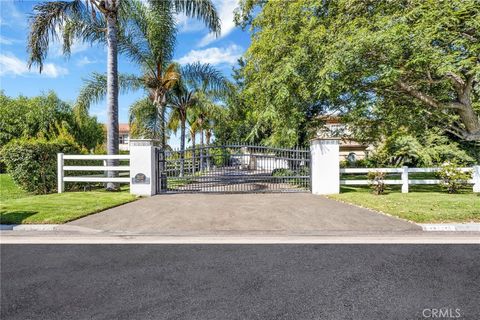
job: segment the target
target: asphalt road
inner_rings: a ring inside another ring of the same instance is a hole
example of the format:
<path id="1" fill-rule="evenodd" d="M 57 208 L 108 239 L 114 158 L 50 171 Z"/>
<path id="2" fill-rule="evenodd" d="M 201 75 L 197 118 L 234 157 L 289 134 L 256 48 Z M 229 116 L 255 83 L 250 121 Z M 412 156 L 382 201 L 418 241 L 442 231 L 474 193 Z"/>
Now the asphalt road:
<path id="1" fill-rule="evenodd" d="M 1 319 L 263 319 L 452 319 L 480 319 L 480 246 L 476 245 L 131 245 L 1 245 Z M 432 309 L 442 309 L 433 317 Z"/>

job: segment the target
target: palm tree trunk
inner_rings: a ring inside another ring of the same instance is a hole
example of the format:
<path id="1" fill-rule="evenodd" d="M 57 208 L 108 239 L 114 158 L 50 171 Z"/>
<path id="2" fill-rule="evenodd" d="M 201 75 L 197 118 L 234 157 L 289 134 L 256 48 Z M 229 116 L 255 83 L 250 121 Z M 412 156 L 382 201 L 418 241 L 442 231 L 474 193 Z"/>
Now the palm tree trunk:
<path id="1" fill-rule="evenodd" d="M 106 18 L 107 26 L 107 125 L 107 153 L 110 155 L 118 154 L 119 148 L 118 115 L 118 94 L 117 45 L 117 28 L 116 17 L 114 12 L 108 13 Z M 107 185 L 107 190 L 118 190 L 118 184 L 110 182 Z M 108 171 L 107 175 L 109 178 L 118 176 L 118 171 Z M 110 166 L 114 166 L 118 165 L 118 160 L 108 160 L 107 163 Z"/>
<path id="2" fill-rule="evenodd" d="M 162 149 L 166 149 L 167 142 L 166 141 L 166 107 L 162 102 L 161 109 L 161 145 Z"/>
<path id="3" fill-rule="evenodd" d="M 181 149 L 180 156 L 181 160 L 180 161 L 180 177 L 183 177 L 184 171 L 185 151 L 185 137 L 186 125 L 186 121 L 185 117 L 182 116 L 181 121 L 181 128 L 180 147 L 180 151 Z"/>
<path id="4" fill-rule="evenodd" d="M 204 131 L 202 128 L 200 131 L 200 144 L 201 146 L 199 152 L 200 150 L 200 171 L 203 171 L 204 163 Z"/>
<path id="5" fill-rule="evenodd" d="M 206 160 L 207 170 L 210 170 L 211 164 L 210 154 L 210 150 L 209 146 L 210 146 L 211 133 L 209 129 L 208 128 L 205 132 L 206 144 L 207 149 L 206 150 Z"/>
<path id="6" fill-rule="evenodd" d="M 159 120 L 159 135 L 160 145 L 163 150 L 167 149 L 166 148 L 166 96 L 154 91 L 151 95 L 151 100 L 157 109 L 158 114 L 160 119 Z"/>
<path id="7" fill-rule="evenodd" d="M 165 150 L 167 145 L 166 140 L 166 96 L 167 95 L 163 94 L 159 103 L 160 111 L 160 127 L 161 125 L 160 132 L 160 141 L 162 149 Z"/>
<path id="8" fill-rule="evenodd" d="M 192 144 L 192 163 L 193 167 L 192 172 L 194 175 L 196 171 L 196 158 L 195 160 L 196 154 L 196 149 L 195 151 L 196 143 L 196 132 L 192 132 L 191 134 Z"/>

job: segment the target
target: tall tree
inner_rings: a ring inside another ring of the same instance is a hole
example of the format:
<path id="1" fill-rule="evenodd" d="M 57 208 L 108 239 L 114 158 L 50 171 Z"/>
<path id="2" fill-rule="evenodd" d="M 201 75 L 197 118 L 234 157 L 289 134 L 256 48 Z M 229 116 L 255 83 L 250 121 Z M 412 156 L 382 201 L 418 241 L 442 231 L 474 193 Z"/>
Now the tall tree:
<path id="1" fill-rule="evenodd" d="M 34 12 L 31 20 L 28 44 L 29 58 L 29 67 L 34 64 L 38 65 L 41 73 L 43 67 L 43 63 L 47 56 L 50 40 L 63 39 L 63 53 L 69 57 L 72 43 L 76 40 L 89 41 L 97 41 L 105 43 L 107 47 L 107 81 L 106 85 L 107 101 L 107 154 L 118 154 L 118 82 L 117 37 L 119 17 L 129 10 L 129 0 L 73 0 L 71 1 L 45 1 L 34 6 Z M 109 183 L 106 189 L 116 189 L 116 184 Z M 107 176 L 112 177 L 116 176 L 117 172 L 109 171 Z M 110 165 L 114 164 L 115 160 L 110 160 Z"/>
<path id="2" fill-rule="evenodd" d="M 183 172 L 184 162 L 187 117 L 190 109 L 194 107 L 200 108 L 209 101 L 220 98 L 227 93 L 229 86 L 227 79 L 217 70 L 209 64 L 194 63 L 185 65 L 180 68 L 180 78 L 167 97 L 168 104 L 172 109 L 168 123 L 169 129 L 175 131 L 180 130 L 180 151 L 181 163 L 180 172 Z M 203 147 L 203 132 L 201 124 L 199 125 L 201 136 L 201 143 Z"/>
<path id="3" fill-rule="evenodd" d="M 165 115 L 166 111 L 166 93 L 173 88 L 180 76 L 175 64 L 171 60 L 173 56 L 176 36 L 175 14 L 181 12 L 189 16 L 201 19 L 209 29 L 218 35 L 220 31 L 220 22 L 214 6 L 210 0 L 160 1 L 150 1 L 149 5 L 139 0 L 130 0 L 132 9 L 129 13 L 119 36 L 119 52 L 127 56 L 141 67 L 142 75 L 122 75 L 121 79 L 127 80 L 120 83 L 120 87 L 126 91 L 142 88 L 147 90 L 150 99 L 158 110 L 160 130 L 160 138 L 162 146 L 166 147 Z M 91 103 L 103 98 L 105 77 L 99 74 L 94 74 L 86 83 L 78 98 L 78 105 L 87 109 Z"/>
<path id="4" fill-rule="evenodd" d="M 217 126 L 219 125 L 219 120 L 223 112 L 223 107 L 215 103 L 215 101 L 205 92 L 198 92 L 197 101 L 193 115 L 193 118 L 197 125 L 200 136 L 200 143 L 202 147 L 200 150 L 200 170 L 204 169 L 205 162 L 208 170 L 210 167 L 210 146 L 213 130 Z"/>
<path id="5" fill-rule="evenodd" d="M 252 43 L 245 55 L 245 64 L 240 71 L 244 87 L 241 96 L 250 109 L 245 115 L 256 120 L 251 133 L 262 137 L 264 141 L 291 144 L 306 138 L 309 125 L 320 114 L 332 112 L 347 114 L 349 118 L 363 119 L 364 129 L 378 128 L 387 130 L 392 124 L 409 125 L 420 132 L 427 126 L 440 128 L 461 141 L 480 141 L 480 58 L 480 8 L 478 0 L 462 0 L 440 1 L 433 0 L 369 1 L 356 0 L 320 1 L 311 0 L 283 1 L 242 0 L 237 20 L 253 30 Z M 261 9 L 259 14 L 254 14 L 257 4 Z"/>

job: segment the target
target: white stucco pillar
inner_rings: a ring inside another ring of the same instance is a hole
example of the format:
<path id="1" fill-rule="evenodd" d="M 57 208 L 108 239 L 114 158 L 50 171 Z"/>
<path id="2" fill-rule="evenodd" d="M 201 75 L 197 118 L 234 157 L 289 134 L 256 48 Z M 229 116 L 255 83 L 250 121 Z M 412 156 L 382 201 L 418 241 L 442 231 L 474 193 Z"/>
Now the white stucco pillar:
<path id="1" fill-rule="evenodd" d="M 140 196 L 151 196 L 156 194 L 156 161 L 155 152 L 157 141 L 149 139 L 130 139 L 129 145 L 130 153 L 130 193 Z"/>
<path id="2" fill-rule="evenodd" d="M 318 138 L 310 141 L 311 160 L 311 175 L 312 193 L 317 195 L 336 194 L 340 193 L 340 180 L 339 153 L 340 139 L 332 138 Z"/>
<path id="3" fill-rule="evenodd" d="M 473 192 L 478 193 L 480 193 L 480 165 L 477 165 L 473 167 L 473 172 L 472 176 L 473 180 Z"/>

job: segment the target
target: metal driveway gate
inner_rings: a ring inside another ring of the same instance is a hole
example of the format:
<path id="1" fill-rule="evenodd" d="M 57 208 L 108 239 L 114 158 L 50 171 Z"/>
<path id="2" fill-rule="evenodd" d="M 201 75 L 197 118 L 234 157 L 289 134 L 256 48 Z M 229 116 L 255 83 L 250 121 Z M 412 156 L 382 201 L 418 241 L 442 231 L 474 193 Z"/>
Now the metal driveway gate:
<path id="1" fill-rule="evenodd" d="M 222 146 L 209 146 L 186 149 L 182 157 L 182 152 L 178 150 L 171 151 L 157 150 L 157 193 L 163 193 L 167 192 L 238 193 L 285 192 L 308 192 L 310 188 L 310 150 L 305 148 L 301 149 L 288 149 L 246 145 L 226 145 Z"/>

